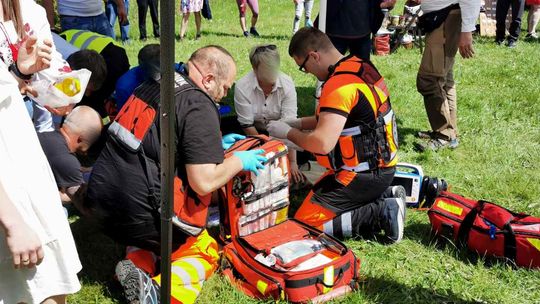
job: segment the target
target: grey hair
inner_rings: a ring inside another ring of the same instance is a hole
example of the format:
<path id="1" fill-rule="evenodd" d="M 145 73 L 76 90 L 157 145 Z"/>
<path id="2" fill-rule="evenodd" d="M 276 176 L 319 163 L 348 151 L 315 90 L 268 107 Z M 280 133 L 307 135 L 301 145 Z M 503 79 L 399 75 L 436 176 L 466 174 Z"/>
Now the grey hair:
<path id="1" fill-rule="evenodd" d="M 220 46 L 216 45 L 208 45 L 197 50 L 193 53 L 188 61 L 194 62 L 205 67 L 210 69 L 215 72 L 217 77 L 221 79 L 227 78 L 230 72 L 231 68 L 234 68 L 235 64 L 234 59 L 230 53 L 224 48 Z"/>
<path id="2" fill-rule="evenodd" d="M 277 67 L 280 63 L 280 56 L 276 46 L 272 44 L 265 45 L 259 45 L 252 48 L 249 54 L 249 57 L 251 64 L 254 68 L 258 68 L 260 64 L 264 64 L 269 67 Z"/>

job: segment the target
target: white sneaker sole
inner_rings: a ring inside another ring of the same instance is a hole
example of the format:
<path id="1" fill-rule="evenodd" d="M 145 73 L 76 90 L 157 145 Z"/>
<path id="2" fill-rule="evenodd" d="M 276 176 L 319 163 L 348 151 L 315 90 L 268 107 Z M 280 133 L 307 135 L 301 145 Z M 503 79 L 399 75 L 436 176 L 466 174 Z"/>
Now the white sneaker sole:
<path id="1" fill-rule="evenodd" d="M 404 229 L 404 224 L 406 213 L 406 208 L 405 204 L 406 204 L 404 200 L 400 198 L 396 198 L 396 202 L 398 203 L 399 209 L 398 223 L 398 227 L 399 231 L 398 238 L 395 242 L 395 243 L 399 243 L 403 239 Z"/>

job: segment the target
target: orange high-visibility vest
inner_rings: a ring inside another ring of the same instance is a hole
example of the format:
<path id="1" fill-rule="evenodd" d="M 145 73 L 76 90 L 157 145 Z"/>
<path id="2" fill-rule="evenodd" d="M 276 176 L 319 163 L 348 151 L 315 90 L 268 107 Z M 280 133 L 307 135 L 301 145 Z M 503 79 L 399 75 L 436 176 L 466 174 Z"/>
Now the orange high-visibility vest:
<path id="1" fill-rule="evenodd" d="M 317 161 L 322 166 L 332 170 L 346 170 L 356 172 L 360 172 L 395 166 L 397 162 L 397 127 L 394 113 L 390 103 L 389 93 L 383 78 L 372 64 L 350 55 L 337 63 L 329 78 L 323 85 L 316 113 L 318 118 L 321 112 L 329 112 L 339 114 L 347 117 L 346 124 L 340 135 L 338 142 L 332 151 L 325 155 L 316 154 Z M 372 119 L 366 119 L 367 115 Z"/>

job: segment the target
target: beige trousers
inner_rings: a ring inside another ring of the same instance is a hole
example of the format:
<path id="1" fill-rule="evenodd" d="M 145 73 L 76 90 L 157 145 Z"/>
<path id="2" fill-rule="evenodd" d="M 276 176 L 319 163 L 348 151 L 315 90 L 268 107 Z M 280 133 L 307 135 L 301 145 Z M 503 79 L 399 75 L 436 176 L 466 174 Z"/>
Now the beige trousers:
<path id="1" fill-rule="evenodd" d="M 457 137 L 457 102 L 456 89 L 453 76 L 453 71 L 454 61 L 458 48 L 459 39 L 461 31 L 461 16 L 459 8 L 451 11 L 443 24 L 438 28 L 426 35 L 426 45 L 418 73 L 416 82 L 418 92 L 422 94 L 428 118 L 432 129 L 437 137 L 447 140 L 453 139 Z"/>

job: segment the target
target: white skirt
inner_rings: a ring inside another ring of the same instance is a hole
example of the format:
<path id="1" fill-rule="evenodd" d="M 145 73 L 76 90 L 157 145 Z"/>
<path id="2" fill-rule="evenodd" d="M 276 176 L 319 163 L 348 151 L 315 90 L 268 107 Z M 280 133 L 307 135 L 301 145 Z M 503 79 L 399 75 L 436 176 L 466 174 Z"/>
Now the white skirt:
<path id="1" fill-rule="evenodd" d="M 16 84 L 4 65 L 0 62 L 0 180 L 12 202 L 26 223 L 38 236 L 42 243 L 44 254 L 44 259 L 41 264 L 32 269 L 14 269 L 12 262 L 12 257 L 7 247 L 4 230 L 0 228 L 0 304 L 25 303 L 39 303 L 51 296 L 76 293 L 81 287 L 76 274 L 82 269 L 68 222 L 62 207 L 56 183 L 47 160 L 40 145 L 35 131 Z"/>

